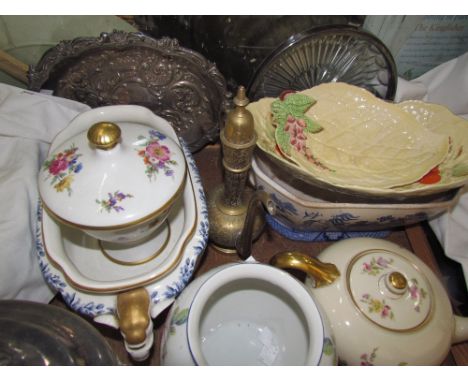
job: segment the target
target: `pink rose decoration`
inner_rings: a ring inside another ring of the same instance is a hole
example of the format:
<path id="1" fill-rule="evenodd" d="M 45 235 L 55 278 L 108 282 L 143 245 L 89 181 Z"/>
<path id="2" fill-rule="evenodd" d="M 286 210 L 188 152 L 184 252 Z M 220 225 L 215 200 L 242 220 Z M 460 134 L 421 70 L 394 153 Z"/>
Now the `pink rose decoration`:
<path id="1" fill-rule="evenodd" d="M 160 144 L 160 140 L 164 140 L 166 138 L 163 134 L 151 129 L 149 138 L 145 138 L 143 135 L 138 138 L 142 139 L 142 143 L 138 145 L 143 148 L 138 150 L 138 155 L 142 157 L 146 168 L 145 173 L 150 180 L 155 179 L 157 174 L 163 172 L 165 176 L 173 176 L 174 170 L 170 168 L 178 163 L 173 159 L 171 159 L 171 150 L 166 146 Z"/>
<path id="2" fill-rule="evenodd" d="M 150 160 L 153 159 L 164 162 L 169 160 L 170 158 L 170 151 L 168 147 L 160 145 L 158 142 L 154 142 L 149 144 L 146 148 L 146 154 L 149 158 Z"/>
<path id="3" fill-rule="evenodd" d="M 409 288 L 410 295 L 413 300 L 418 298 L 419 297 L 418 288 L 416 285 L 414 285 Z"/>
<path id="4" fill-rule="evenodd" d="M 53 175 L 57 175 L 61 172 L 67 169 L 68 165 L 66 158 L 67 157 L 61 157 L 56 159 L 52 161 L 49 167 L 49 172 Z"/>
<path id="5" fill-rule="evenodd" d="M 384 318 L 388 316 L 389 316 L 390 312 L 390 308 L 391 309 L 388 305 L 385 305 L 382 310 L 381 314 Z"/>

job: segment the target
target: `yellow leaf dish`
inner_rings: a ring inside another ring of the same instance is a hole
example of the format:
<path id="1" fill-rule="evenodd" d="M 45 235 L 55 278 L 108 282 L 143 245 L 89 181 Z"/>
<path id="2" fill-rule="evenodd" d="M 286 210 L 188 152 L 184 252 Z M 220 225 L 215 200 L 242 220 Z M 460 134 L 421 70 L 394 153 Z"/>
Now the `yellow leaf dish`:
<path id="1" fill-rule="evenodd" d="M 292 175 L 316 186 L 335 187 L 353 192 L 387 196 L 424 195 L 443 191 L 463 185 L 468 180 L 468 155 L 464 148 L 468 143 L 468 122 L 454 115 L 447 109 L 439 105 L 433 105 L 418 101 L 408 101 L 399 105 L 383 101 L 364 89 L 344 83 L 325 83 L 300 92 L 301 97 L 306 96 L 312 100 L 311 105 L 304 113 L 300 122 L 314 123 L 321 128 L 301 130 L 302 143 L 297 144 L 288 126 L 282 126 L 283 120 L 301 119 L 299 115 L 289 118 L 281 116 L 279 125 L 271 106 L 275 102 L 274 112 L 278 110 L 278 99 L 264 98 L 250 104 L 247 108 L 253 113 L 258 147 L 283 166 L 292 170 Z M 284 101 L 290 95 L 286 95 L 279 100 Z M 281 134 L 276 129 L 282 129 Z"/>
<path id="2" fill-rule="evenodd" d="M 415 100 L 400 102 L 398 106 L 414 118 L 424 128 L 430 131 L 443 135 L 448 135 L 450 143 L 449 152 L 445 159 L 437 166 L 437 171 L 440 179 L 437 182 L 426 184 L 418 182 L 399 188 L 399 190 L 417 190 L 421 191 L 427 189 L 435 191 L 463 186 L 468 181 L 468 121 L 453 114 L 449 109 L 444 106 Z"/>

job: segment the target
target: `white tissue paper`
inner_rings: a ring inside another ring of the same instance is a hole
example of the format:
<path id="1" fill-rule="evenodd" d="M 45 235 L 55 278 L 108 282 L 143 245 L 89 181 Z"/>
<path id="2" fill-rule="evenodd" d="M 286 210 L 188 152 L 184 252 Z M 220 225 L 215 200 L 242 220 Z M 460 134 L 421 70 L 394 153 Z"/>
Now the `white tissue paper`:
<path id="1" fill-rule="evenodd" d="M 50 302 L 54 295 L 43 278 L 38 265 L 35 236 L 38 201 L 37 177 L 39 169 L 47 153 L 48 148 L 55 135 L 69 123 L 77 114 L 89 109 L 87 105 L 57 97 L 29 91 L 0 83 L 0 241 L 1 245 L 0 256 L 0 299 L 20 299 L 46 303 Z"/>
<path id="2" fill-rule="evenodd" d="M 395 100 L 397 102 L 412 99 L 417 99 L 446 106 L 455 114 L 468 120 L 468 52 L 458 57 L 442 64 L 413 80 L 409 81 L 399 78 Z M 451 210 L 437 218 L 430 220 L 430 225 L 445 251 L 446 256 L 462 264 L 465 280 L 468 286 L 468 187 L 465 186 L 458 202 Z"/>

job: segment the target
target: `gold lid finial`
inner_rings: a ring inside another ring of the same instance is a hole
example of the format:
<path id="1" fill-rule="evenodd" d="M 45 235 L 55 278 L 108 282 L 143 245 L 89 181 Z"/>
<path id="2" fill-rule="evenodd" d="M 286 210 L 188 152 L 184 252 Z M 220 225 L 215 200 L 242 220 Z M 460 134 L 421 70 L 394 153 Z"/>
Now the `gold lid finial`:
<path id="1" fill-rule="evenodd" d="M 88 131 L 87 135 L 89 142 L 99 149 L 108 150 L 112 148 L 119 142 L 121 135 L 121 131 L 118 125 L 114 123 L 110 122 L 98 122 L 91 126 Z"/>
<path id="2" fill-rule="evenodd" d="M 390 273 L 389 278 L 390 283 L 396 290 L 401 290 L 405 289 L 407 285 L 407 281 L 404 275 L 399 272 L 394 272 Z"/>

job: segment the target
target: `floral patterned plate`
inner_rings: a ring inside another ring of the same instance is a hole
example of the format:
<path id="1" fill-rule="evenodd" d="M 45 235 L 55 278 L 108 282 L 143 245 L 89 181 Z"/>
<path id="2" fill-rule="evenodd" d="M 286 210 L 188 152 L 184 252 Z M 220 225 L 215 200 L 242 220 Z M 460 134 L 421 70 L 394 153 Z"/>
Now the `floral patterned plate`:
<path id="1" fill-rule="evenodd" d="M 153 282 L 148 283 L 144 286 L 150 297 L 150 314 L 154 318 L 164 309 L 173 302 L 174 298 L 182 291 L 191 278 L 199 258 L 203 254 L 208 238 L 208 215 L 205 196 L 198 170 L 189 150 L 183 145 L 184 150 L 193 187 L 196 216 L 196 222 L 193 235 L 188 237 L 181 251 L 180 258 L 173 268 L 167 270 L 160 278 Z M 60 293 L 67 304 L 74 310 L 82 314 L 92 317 L 96 322 L 100 322 L 113 327 L 118 328 L 116 301 L 116 293 L 107 291 L 102 293 L 80 290 L 73 285 L 63 271 L 51 262 L 45 251 L 44 234 L 42 227 L 44 214 L 40 204 L 37 213 L 36 244 L 40 268 L 48 284 L 55 290 Z"/>

